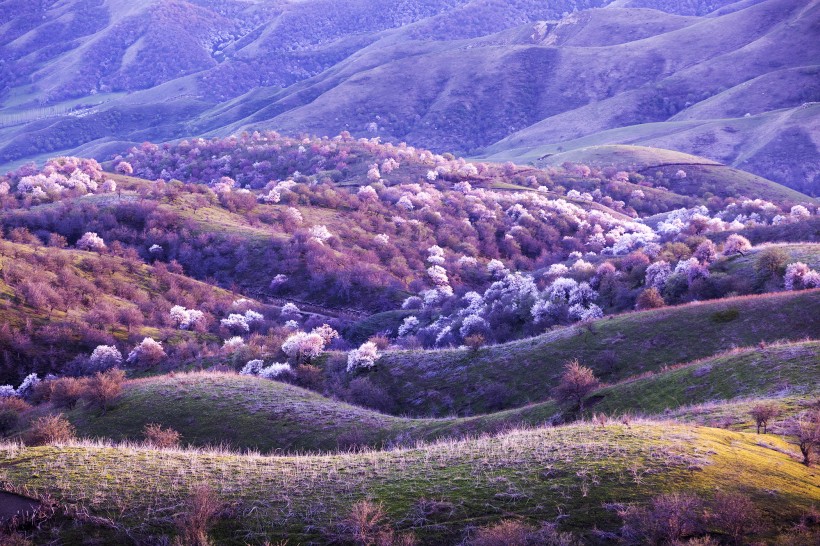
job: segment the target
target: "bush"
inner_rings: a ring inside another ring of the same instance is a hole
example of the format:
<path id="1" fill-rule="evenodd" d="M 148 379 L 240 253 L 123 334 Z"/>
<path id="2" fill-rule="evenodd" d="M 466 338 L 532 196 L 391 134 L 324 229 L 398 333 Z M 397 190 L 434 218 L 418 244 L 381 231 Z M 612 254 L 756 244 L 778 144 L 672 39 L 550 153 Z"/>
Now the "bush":
<path id="1" fill-rule="evenodd" d="M 115 346 L 103 345 L 98 345 L 89 358 L 89 366 L 92 371 L 104 371 L 111 368 L 120 366 L 122 363 L 122 355 Z"/>
<path id="2" fill-rule="evenodd" d="M 61 408 L 73 408 L 80 399 L 87 395 L 88 387 L 88 378 L 81 379 L 69 377 L 52 380 L 44 383 L 50 390 L 50 394 L 49 398 L 54 407 Z"/>
<path id="3" fill-rule="evenodd" d="M 653 309 L 663 307 L 665 304 L 664 300 L 657 288 L 653 287 L 650 287 L 641 292 L 637 299 L 636 305 L 636 309 L 640 310 Z"/>
<path id="4" fill-rule="evenodd" d="M 121 369 L 114 368 L 104 372 L 97 372 L 93 377 L 88 380 L 88 386 L 84 396 L 88 399 L 90 403 L 94 404 L 101 408 L 104 414 L 115 398 L 121 394 L 123 384 L 125 380 L 125 374 Z"/>
<path id="5" fill-rule="evenodd" d="M 713 510 L 710 519 L 714 526 L 730 537 L 735 545 L 743 544 L 745 536 L 760 529 L 761 513 L 749 497 L 734 493 L 718 493 L 715 497 Z"/>
<path id="6" fill-rule="evenodd" d="M 381 504 L 376 504 L 367 500 L 362 500 L 353 505 L 348 516 L 340 525 L 341 534 L 344 539 L 359 546 L 412 546 L 418 543 L 415 536 L 409 533 L 398 535 L 391 527 Z"/>
<path id="7" fill-rule="evenodd" d="M 296 367 L 294 371 L 294 378 L 292 381 L 295 385 L 318 392 L 324 391 L 325 379 L 323 372 L 319 367 L 308 364 Z"/>
<path id="8" fill-rule="evenodd" d="M 584 398 L 590 393 L 599 387 L 599 382 L 591 369 L 583 366 L 576 359 L 566 364 L 559 384 L 553 391 L 560 402 L 571 401 L 579 406 L 579 411 L 583 411 L 584 407 Z"/>
<path id="9" fill-rule="evenodd" d="M 473 334 L 464 338 L 464 343 L 471 351 L 476 352 L 483 346 L 485 345 L 486 341 L 485 337 L 480 334 Z"/>
<path id="10" fill-rule="evenodd" d="M 498 523 L 479 528 L 473 536 L 465 543 L 469 546 L 573 546 L 580 543 L 573 538 L 570 533 L 558 533 L 554 525 L 547 524 L 539 528 L 515 520 L 505 520 Z"/>
<path id="11" fill-rule="evenodd" d="M 0 409 L 0 434 L 6 436 L 18 426 L 20 418 L 19 413 L 11 409 L 3 408 L 5 409 Z"/>
<path id="12" fill-rule="evenodd" d="M 129 353 L 127 360 L 128 363 L 146 367 L 156 365 L 166 358 L 166 354 L 160 342 L 147 337 Z"/>
<path id="13" fill-rule="evenodd" d="M 631 506 L 623 508 L 619 513 L 624 522 L 622 533 L 625 538 L 634 542 L 652 544 L 669 544 L 700 533 L 703 527 L 703 507 L 699 498 L 694 495 L 683 493 L 670 493 L 653 498 L 649 507 L 639 507 Z"/>
<path id="14" fill-rule="evenodd" d="M 48 445 L 58 443 L 65 443 L 76 438 L 76 429 L 67 419 L 62 413 L 55 415 L 49 415 L 37 418 L 32 424 L 27 436 L 27 443 L 30 445 Z"/>
<path id="15" fill-rule="evenodd" d="M 377 346 L 372 340 L 364 343 L 357 349 L 351 350 L 348 354 L 347 367 L 347 371 L 350 372 L 362 369 L 372 369 L 380 356 L 378 350 Z"/>
<path id="16" fill-rule="evenodd" d="M 755 262 L 755 270 L 763 276 L 768 277 L 783 275 L 787 263 L 790 257 L 783 249 L 776 247 L 768 247 L 759 254 Z"/>
<path id="17" fill-rule="evenodd" d="M 18 414 L 29 410 L 33 407 L 24 400 L 20 398 L 16 397 L 12 397 L 8 398 L 4 398 L 0 399 L 0 410 L 11 410 L 17 412 Z"/>
<path id="18" fill-rule="evenodd" d="M 158 448 L 169 448 L 178 447 L 180 442 L 180 433 L 172 428 L 164 428 L 159 424 L 154 423 L 150 424 L 146 424 L 142 431 L 145 438 L 145 443 L 150 446 Z"/>
<path id="19" fill-rule="evenodd" d="M 214 518 L 220 510 L 221 506 L 212 489 L 206 485 L 201 485 L 193 489 L 188 499 L 186 511 L 177 518 L 176 524 L 179 534 L 175 543 L 180 546 L 209 546 L 213 544 L 208 537 L 208 530 Z"/>
<path id="20" fill-rule="evenodd" d="M 381 334 L 377 334 L 370 337 L 368 341 L 375 344 L 376 348 L 380 350 L 384 350 L 388 348 L 390 344 L 389 340 L 386 335 Z"/>

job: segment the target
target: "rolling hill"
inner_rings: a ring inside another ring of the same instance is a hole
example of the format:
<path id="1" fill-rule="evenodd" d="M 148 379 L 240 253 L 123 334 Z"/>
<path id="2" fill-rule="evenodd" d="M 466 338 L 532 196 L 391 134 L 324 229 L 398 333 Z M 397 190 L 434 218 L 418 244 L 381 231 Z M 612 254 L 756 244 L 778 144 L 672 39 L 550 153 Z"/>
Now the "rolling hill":
<path id="1" fill-rule="evenodd" d="M 378 10 L 362 0 L 285 2 L 157 2 L 73 1 L 52 8 L 4 1 L 6 27 L 0 43 L 8 65 L 0 122 L 0 164 L 72 150 L 103 157 L 143 140 L 163 141 L 192 135 L 223 135 L 256 128 L 331 135 L 347 129 L 358 136 L 380 136 L 443 151 L 526 160 L 560 148 L 564 151 L 594 144 L 640 144 L 702 155 L 817 196 L 817 132 L 816 39 L 817 6 L 805 0 L 768 0 L 760 2 L 609 2 L 605 0 L 498 3 L 485 0 L 381 2 Z M 59 47 L 50 47 L 49 37 L 74 33 Z M 83 26 L 66 24 L 82 18 Z"/>
<path id="2" fill-rule="evenodd" d="M 82 437 L 141 441 L 145 424 L 156 423 L 180 431 L 183 444 L 202 447 L 223 445 L 235 449 L 258 451 L 263 453 L 333 451 L 338 449 L 411 445 L 415 442 L 499 432 L 517 426 L 538 426 L 560 418 L 562 410 L 554 400 L 489 414 L 465 418 L 412 419 L 387 415 L 334 400 L 285 383 L 232 374 L 203 372 L 159 376 L 128 381 L 122 396 L 111 409 L 101 414 L 97 408 L 81 406 L 66 413 Z M 765 349 L 743 349 L 654 372 L 599 389 L 587 398 L 589 414 L 662 416 L 672 410 L 705 403 L 720 403 L 752 398 L 799 396 L 805 399 L 820 393 L 817 377 L 820 370 L 820 342 L 813 341 L 770 346 Z M 737 422 L 748 423 L 751 418 L 743 411 L 734 411 Z M 711 414 L 703 409 L 698 414 L 702 422 Z"/>
<path id="3" fill-rule="evenodd" d="M 800 192 L 745 171 L 723 165 L 705 158 L 658 148 L 621 145 L 603 145 L 579 148 L 564 152 L 548 153 L 537 158 L 534 162 L 539 167 L 560 166 L 567 162 L 587 165 L 591 167 L 616 169 L 652 177 L 662 183 L 661 187 L 673 193 L 681 195 L 703 195 L 708 193 L 723 197 L 740 195 L 777 201 L 806 199 Z M 675 175 L 682 170 L 686 176 L 682 178 Z"/>
<path id="4" fill-rule="evenodd" d="M 231 507 L 229 517 L 217 516 L 211 535 L 224 545 L 275 539 L 325 542 L 345 538 L 343 522 L 355 502 L 366 499 L 382 504 L 390 525 L 402 532 L 412 531 L 424 544 L 459 543 L 468 526 L 496 522 L 514 513 L 521 521 L 551 521 L 559 514 L 562 530 L 589 532 L 594 522 L 596 529 L 613 532 L 621 525 L 616 515 L 604 507 L 605 503 L 646 503 L 658 494 L 687 491 L 711 503 L 715 490 L 747 494 L 764 518 L 766 536 L 773 537 L 784 532 L 820 499 L 815 472 L 785 454 L 791 449 L 783 441 L 771 436 L 762 445 L 756 436 L 714 429 L 642 422 L 629 425 L 581 425 L 510 432 L 499 436 L 435 444 L 412 449 L 314 457 L 275 457 L 239 456 L 223 452 L 156 451 L 138 447 L 110 447 L 92 444 L 25 448 L 6 444 L 0 452 L 7 482 L 89 511 L 84 524 L 63 527 L 59 533 L 104 537 L 113 541 L 124 535 L 143 541 L 174 533 L 167 514 L 178 508 L 196 486 L 209 485 L 218 501 Z M 117 526 L 103 526 L 114 516 Z"/>
<path id="5" fill-rule="evenodd" d="M 685 362 L 715 354 L 732 346 L 749 346 L 762 341 L 793 340 L 816 336 L 820 311 L 820 291 L 781 293 L 725 299 L 612 316 L 589 324 L 558 328 L 536 337 L 499 345 L 483 347 L 477 351 L 458 349 L 435 351 L 401 351 L 384 354 L 369 379 L 387 391 L 403 410 L 413 414 L 438 415 L 484 412 L 488 404 L 503 408 L 546 399 L 567 361 L 577 358 L 605 381 L 613 382 L 638 373 L 657 370 L 672 363 Z"/>

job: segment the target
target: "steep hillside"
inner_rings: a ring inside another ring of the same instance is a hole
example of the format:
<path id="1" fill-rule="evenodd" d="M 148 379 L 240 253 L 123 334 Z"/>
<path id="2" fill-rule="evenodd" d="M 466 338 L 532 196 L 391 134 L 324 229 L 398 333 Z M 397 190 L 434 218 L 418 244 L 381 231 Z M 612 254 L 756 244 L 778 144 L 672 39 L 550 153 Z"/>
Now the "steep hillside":
<path id="1" fill-rule="evenodd" d="M 166 514 L 182 503 L 196 485 L 208 484 L 219 502 L 229 504 L 231 517 L 217 516 L 211 535 L 224 544 L 244 544 L 251 540 L 286 538 L 297 542 L 343 540 L 348 536 L 342 524 L 355 502 L 366 499 L 383 504 L 388 525 L 403 533 L 412 531 L 423 544 L 456 544 L 463 538 L 467 526 L 484 524 L 513 516 L 527 522 L 552 521 L 559 513 L 561 529 L 591 534 L 593 529 L 613 532 L 620 528 L 619 518 L 604 505 L 615 502 L 648 504 L 649 499 L 668 491 L 695 494 L 711 505 L 717 485 L 725 493 L 744 493 L 764 516 L 766 537 L 784 532 L 820 499 L 815 472 L 782 452 L 791 449 L 781 440 L 772 436 L 762 445 L 755 436 L 712 429 L 643 423 L 602 427 L 585 425 L 511 432 L 497 437 L 438 444 L 407 450 L 315 457 L 275 457 L 237 456 L 224 453 L 160 451 L 126 447 L 68 446 L 25 448 L 6 446 L 0 454 L 9 483 L 53 498 L 107 519 L 86 518 L 81 532 L 86 537 L 101 533 L 113 542 L 125 534 L 139 541 L 157 540 L 173 531 Z M 72 525 L 56 532 L 71 534 Z M 102 526 L 108 520 L 117 525 Z"/>
<path id="2" fill-rule="evenodd" d="M 0 316 L 2 320 L 0 338 L 3 354 L 0 381 L 16 384 L 28 373 L 64 372 L 76 356 L 90 353 L 99 345 L 115 345 L 124 356 L 146 336 L 165 342 L 166 353 L 183 359 L 196 357 L 191 352 L 196 346 L 197 352 L 218 341 L 219 318 L 227 315 L 238 295 L 171 271 L 163 264 L 152 266 L 141 263 L 129 252 L 105 254 L 97 252 L 50 247 L 22 243 L 22 232 L 11 234 L 18 242 L 0 241 Z M 202 310 L 202 322 L 190 330 L 181 330 L 174 325 L 169 311 L 175 304 Z M 83 365 L 78 363 L 72 373 L 82 372 Z M 260 309 L 264 308 L 256 302 L 250 302 Z"/>

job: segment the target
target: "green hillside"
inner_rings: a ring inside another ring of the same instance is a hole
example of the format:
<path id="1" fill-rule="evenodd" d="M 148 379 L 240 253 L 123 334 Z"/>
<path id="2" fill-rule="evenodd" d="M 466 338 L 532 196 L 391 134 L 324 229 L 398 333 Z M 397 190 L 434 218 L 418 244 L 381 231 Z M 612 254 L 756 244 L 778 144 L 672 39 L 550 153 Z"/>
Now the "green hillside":
<path id="1" fill-rule="evenodd" d="M 656 371 L 665 365 L 706 357 L 736 346 L 750 346 L 762 341 L 793 340 L 816 336 L 820 328 L 820 290 L 731 298 L 613 316 L 588 324 L 559 328 L 533 338 L 482 348 L 477 351 L 462 349 L 431 351 L 400 351 L 384 354 L 370 378 L 374 383 L 386 389 L 405 411 L 415 414 L 482 413 L 487 405 L 485 393 L 500 390 L 506 407 L 545 400 L 567 361 L 577 358 L 604 380 L 612 382 L 647 371 Z"/>
<path id="2" fill-rule="evenodd" d="M 412 419 L 390 416 L 340 402 L 288 384 L 235 374 L 193 373 L 131 380 L 117 403 L 106 414 L 81 406 L 67 414 L 82 436 L 140 441 L 145 424 L 158 423 L 181 432 L 183 443 L 200 446 L 224 445 L 243 450 L 274 451 L 330 451 L 360 446 L 378 447 L 411 444 L 415 441 L 496 432 L 516 425 L 540 425 L 563 413 L 554 400 L 490 414 L 466 418 Z M 707 402 L 719 402 L 752 397 L 796 395 L 804 397 L 820 394 L 820 342 L 812 341 L 735 351 L 602 388 L 588 397 L 588 413 L 662 415 L 665 411 Z"/>
<path id="3" fill-rule="evenodd" d="M 614 502 L 641 502 L 665 492 L 686 491 L 711 500 L 717 487 L 724 492 L 743 492 L 763 511 L 768 536 L 787 527 L 820 499 L 815 472 L 785 454 L 790 448 L 773 436 L 764 446 L 755 436 L 714 429 L 639 423 L 631 425 L 582 425 L 510 432 L 499 436 L 444 443 L 407 450 L 314 457 L 277 457 L 239 456 L 216 452 L 152 451 L 144 448 L 91 446 L 5 447 L 0 453 L 7 481 L 74 506 L 85 505 L 93 516 L 116 517 L 120 531 L 144 541 L 172 531 L 166 513 L 185 499 L 194 486 L 208 484 L 221 501 L 231 505 L 230 516 L 219 518 L 211 534 L 223 545 L 285 538 L 296 543 L 339 540 L 339 524 L 355 502 L 366 498 L 383 504 L 388 518 L 400 531 L 413 531 L 424 544 L 457 543 L 467 525 L 478 525 L 510 517 L 533 522 L 553 520 L 560 513 L 562 528 L 569 530 L 616 530 L 620 520 L 602 505 Z M 415 518 L 434 499 L 448 516 Z M 109 541 L 117 532 L 108 530 Z"/>

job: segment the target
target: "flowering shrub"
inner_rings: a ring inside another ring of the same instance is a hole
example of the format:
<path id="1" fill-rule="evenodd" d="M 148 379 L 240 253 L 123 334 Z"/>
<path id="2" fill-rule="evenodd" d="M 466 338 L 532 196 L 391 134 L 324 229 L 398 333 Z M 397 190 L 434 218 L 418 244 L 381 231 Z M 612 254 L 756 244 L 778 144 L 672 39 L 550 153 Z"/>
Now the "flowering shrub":
<path id="1" fill-rule="evenodd" d="M 800 262 L 796 262 L 787 265 L 784 277 L 784 285 L 787 290 L 795 290 L 811 288 L 820 288 L 820 272 L 811 269 L 804 263 Z"/>
<path id="2" fill-rule="evenodd" d="M 352 350 L 348 353 L 347 364 L 347 371 L 350 372 L 360 369 L 370 369 L 374 367 L 376 362 L 380 356 L 376 344 L 372 342 L 365 342 L 357 349 Z"/>
<path id="3" fill-rule="evenodd" d="M 100 251 L 105 249 L 106 245 L 102 238 L 97 235 L 97 233 L 91 232 L 86 232 L 76 243 L 77 248 L 81 250 L 94 251 Z"/>
<path id="4" fill-rule="evenodd" d="M 267 379 L 274 379 L 292 372 L 290 364 L 286 363 L 274 363 L 269 366 L 260 369 L 257 374 L 260 377 Z"/>
<path id="5" fill-rule="evenodd" d="M 188 309 L 178 305 L 171 308 L 170 315 L 172 322 L 179 328 L 185 330 L 193 329 L 197 326 L 204 325 L 205 320 L 205 316 L 203 312 L 198 310 Z"/>
<path id="6" fill-rule="evenodd" d="M 115 346 L 103 345 L 99 345 L 93 351 L 89 359 L 90 371 L 104 371 L 110 368 L 118 367 L 122 364 L 123 358 L 121 353 Z"/>
<path id="7" fill-rule="evenodd" d="M 258 375 L 260 370 L 264 367 L 264 362 L 258 359 L 254 359 L 247 362 L 247 364 L 240 370 L 239 375 Z"/>
<path id="8" fill-rule="evenodd" d="M 232 353 L 245 346 L 245 343 L 242 337 L 235 336 L 228 339 L 223 342 L 222 350 L 228 353 Z"/>
<path id="9" fill-rule="evenodd" d="M 729 256 L 735 254 L 743 254 L 751 249 L 751 243 L 744 237 L 737 234 L 733 234 L 729 236 L 724 244 L 724 249 L 723 251 L 724 255 Z"/>
<path id="10" fill-rule="evenodd" d="M 325 339 L 318 333 L 312 333 L 298 332 L 289 336 L 282 345 L 282 351 L 288 356 L 295 359 L 298 363 L 304 360 L 309 360 L 320 355 L 324 349 L 325 345 Z"/>
<path id="11" fill-rule="evenodd" d="M 162 361 L 167 356 L 163 348 L 161 343 L 151 338 L 145 337 L 143 341 L 134 348 L 129 354 L 126 360 L 129 364 L 144 366 L 148 366 L 155 365 Z"/>
<path id="12" fill-rule="evenodd" d="M 37 373 L 32 373 L 26 376 L 16 391 L 17 396 L 21 398 L 26 399 L 30 398 L 33 393 L 35 388 L 41 381 Z"/>

